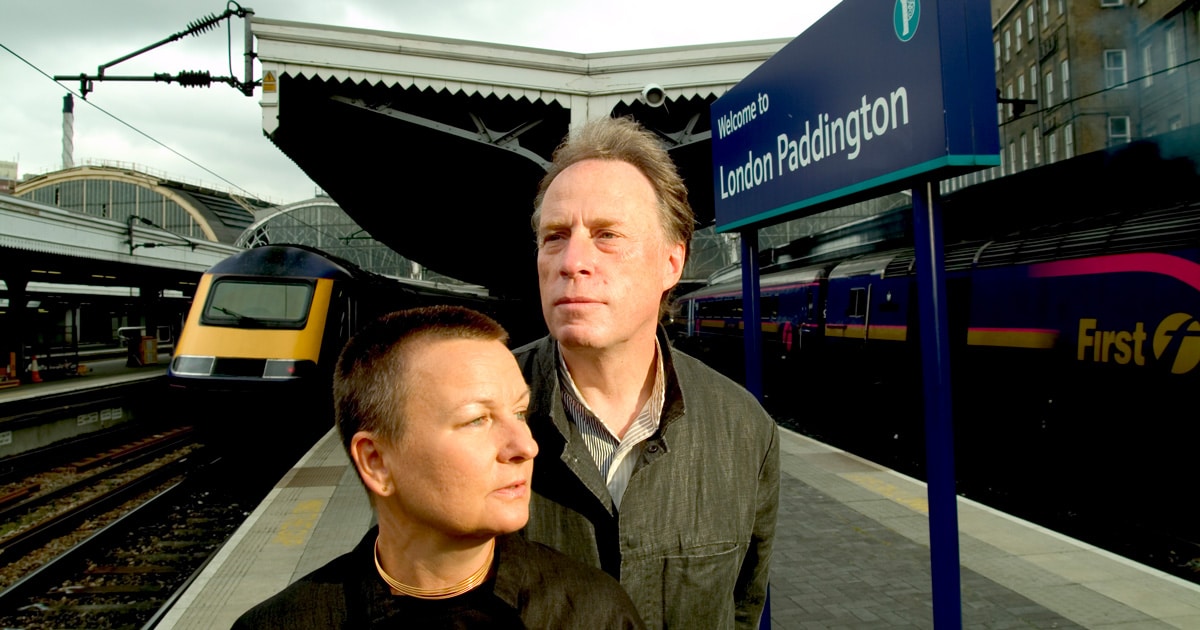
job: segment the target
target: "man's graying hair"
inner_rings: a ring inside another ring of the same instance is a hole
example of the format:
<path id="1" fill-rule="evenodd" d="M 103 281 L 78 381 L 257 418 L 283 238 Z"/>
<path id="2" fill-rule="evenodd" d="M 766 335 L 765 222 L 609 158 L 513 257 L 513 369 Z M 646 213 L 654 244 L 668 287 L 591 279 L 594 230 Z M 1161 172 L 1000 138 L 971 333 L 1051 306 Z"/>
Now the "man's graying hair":
<path id="1" fill-rule="evenodd" d="M 569 167 L 579 162 L 591 159 L 621 161 L 636 167 L 650 182 L 658 202 L 661 224 L 668 242 L 685 244 L 685 253 L 689 249 L 695 226 L 694 213 L 688 201 L 688 193 L 675 165 L 658 137 L 630 118 L 612 118 L 606 117 L 590 121 L 569 136 L 555 151 L 551 165 L 540 183 L 534 206 L 532 225 L 536 233 L 540 219 L 542 203 L 547 190 L 556 177 Z"/>

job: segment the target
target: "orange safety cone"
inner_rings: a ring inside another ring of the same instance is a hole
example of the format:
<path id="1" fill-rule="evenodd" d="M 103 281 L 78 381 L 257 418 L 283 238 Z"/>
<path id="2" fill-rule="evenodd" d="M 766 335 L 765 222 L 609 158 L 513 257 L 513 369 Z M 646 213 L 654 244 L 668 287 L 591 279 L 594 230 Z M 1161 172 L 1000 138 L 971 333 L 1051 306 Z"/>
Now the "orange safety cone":
<path id="1" fill-rule="evenodd" d="M 30 363 L 31 381 L 33 383 L 39 383 L 43 382 L 40 373 L 40 367 L 37 360 L 37 356 L 33 354 L 31 365 Z"/>

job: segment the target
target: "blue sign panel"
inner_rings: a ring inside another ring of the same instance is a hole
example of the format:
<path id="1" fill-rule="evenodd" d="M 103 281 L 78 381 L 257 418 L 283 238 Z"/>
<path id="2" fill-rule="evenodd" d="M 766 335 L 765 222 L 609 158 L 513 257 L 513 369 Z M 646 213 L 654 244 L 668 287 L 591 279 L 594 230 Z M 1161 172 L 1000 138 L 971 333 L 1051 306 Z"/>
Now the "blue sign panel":
<path id="1" fill-rule="evenodd" d="M 911 187 L 916 181 L 942 178 L 1000 164 L 989 3 L 983 0 L 844 0 L 713 104 L 711 108 L 714 194 L 718 232 L 768 224 L 819 212 L 835 205 Z"/>

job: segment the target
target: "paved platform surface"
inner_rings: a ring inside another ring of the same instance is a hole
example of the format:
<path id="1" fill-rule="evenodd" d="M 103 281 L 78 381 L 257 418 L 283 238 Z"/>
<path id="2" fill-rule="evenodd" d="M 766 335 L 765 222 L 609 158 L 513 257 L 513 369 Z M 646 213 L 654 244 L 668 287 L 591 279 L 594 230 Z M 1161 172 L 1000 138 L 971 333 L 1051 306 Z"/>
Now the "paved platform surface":
<path id="1" fill-rule="evenodd" d="M 67 394 L 97 388 L 165 377 L 172 356 L 168 353 L 159 353 L 157 364 L 129 368 L 125 358 L 111 358 L 80 359 L 80 363 L 88 368 L 85 374 L 45 380 L 41 383 L 23 383 L 18 386 L 0 389 L 0 404 L 22 401 L 61 394 Z"/>
<path id="2" fill-rule="evenodd" d="M 780 516 L 771 582 L 771 628 L 782 629 L 933 628 L 929 561 L 928 518 L 924 484 L 782 428 Z M 963 628 L 1019 628 L 1200 629 L 1200 587 L 961 498 L 959 513 Z M 373 521 L 366 497 L 332 430 L 281 480 L 161 622 L 159 629 L 227 629 L 241 612 L 353 546 Z"/>

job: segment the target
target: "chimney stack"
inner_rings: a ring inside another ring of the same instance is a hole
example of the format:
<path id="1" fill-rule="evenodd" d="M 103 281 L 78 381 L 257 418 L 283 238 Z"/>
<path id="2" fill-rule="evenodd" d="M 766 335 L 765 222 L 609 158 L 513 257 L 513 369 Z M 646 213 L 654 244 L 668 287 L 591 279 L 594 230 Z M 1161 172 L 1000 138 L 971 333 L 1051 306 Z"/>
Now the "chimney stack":
<path id="1" fill-rule="evenodd" d="M 69 93 L 63 97 L 63 127 L 62 150 L 62 167 L 64 170 L 74 167 L 73 154 L 73 95 Z"/>

